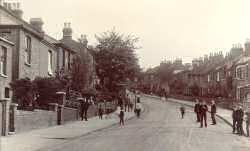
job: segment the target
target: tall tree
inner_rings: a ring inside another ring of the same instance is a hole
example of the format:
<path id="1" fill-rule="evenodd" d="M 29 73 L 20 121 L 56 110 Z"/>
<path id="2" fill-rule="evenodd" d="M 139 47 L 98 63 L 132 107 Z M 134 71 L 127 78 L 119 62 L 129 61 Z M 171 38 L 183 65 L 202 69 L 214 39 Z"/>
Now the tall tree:
<path id="1" fill-rule="evenodd" d="M 108 31 L 96 36 L 96 38 L 98 42 L 97 48 L 98 50 L 96 54 L 97 69 L 97 73 L 100 79 L 102 85 L 103 85 L 110 91 L 116 91 L 118 87 L 119 83 L 125 82 L 127 80 L 134 80 L 134 79 L 138 74 L 140 70 L 140 68 L 138 64 L 138 59 L 135 53 L 135 49 L 137 49 L 138 48 L 134 45 L 138 42 L 138 38 L 130 35 L 124 35 L 119 33 L 114 30 L 110 31 Z"/>

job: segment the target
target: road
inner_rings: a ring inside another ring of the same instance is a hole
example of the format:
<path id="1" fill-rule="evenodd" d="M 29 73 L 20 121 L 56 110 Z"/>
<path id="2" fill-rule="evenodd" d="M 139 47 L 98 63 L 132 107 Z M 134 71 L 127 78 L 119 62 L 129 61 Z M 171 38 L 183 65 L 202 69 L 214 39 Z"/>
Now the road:
<path id="1" fill-rule="evenodd" d="M 230 126 L 218 119 L 218 123 L 216 126 L 210 125 L 211 121 L 209 117 L 209 124 L 207 128 L 199 128 L 199 124 L 195 122 L 195 116 L 191 108 L 187 108 L 187 112 L 184 119 L 180 119 L 179 109 L 180 105 L 168 102 L 162 102 L 158 100 L 148 98 L 144 98 L 143 102 L 145 110 L 141 119 L 133 119 L 125 123 L 125 126 L 119 126 L 117 125 L 109 128 L 94 132 L 88 135 L 69 140 L 65 143 L 51 148 L 43 149 L 48 151 L 250 151 L 250 140 L 244 137 L 237 136 L 231 133 L 232 130 Z"/>

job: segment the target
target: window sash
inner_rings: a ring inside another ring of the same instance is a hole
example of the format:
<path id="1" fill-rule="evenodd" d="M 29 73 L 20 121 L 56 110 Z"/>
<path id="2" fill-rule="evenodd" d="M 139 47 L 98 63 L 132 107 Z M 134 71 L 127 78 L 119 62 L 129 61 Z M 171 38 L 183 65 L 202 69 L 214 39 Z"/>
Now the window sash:
<path id="1" fill-rule="evenodd" d="M 54 73 L 52 71 L 52 59 L 53 55 L 51 50 L 49 50 L 48 53 L 48 73 L 50 74 Z"/>
<path id="2" fill-rule="evenodd" d="M 31 38 L 28 36 L 26 36 L 25 39 L 25 59 L 26 63 L 30 64 L 31 62 L 31 46 L 32 48 L 31 43 Z"/>
<path id="3" fill-rule="evenodd" d="M 2 75 L 7 75 L 7 48 L 2 46 L 1 48 L 1 52 L 0 65 L 0 71 Z"/>

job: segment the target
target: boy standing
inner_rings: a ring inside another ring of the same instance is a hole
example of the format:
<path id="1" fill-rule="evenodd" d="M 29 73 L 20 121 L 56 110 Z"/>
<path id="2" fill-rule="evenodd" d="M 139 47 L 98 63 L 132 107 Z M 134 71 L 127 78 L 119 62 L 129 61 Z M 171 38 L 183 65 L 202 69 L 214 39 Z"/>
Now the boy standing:
<path id="1" fill-rule="evenodd" d="M 185 114 L 185 108 L 186 107 L 182 106 L 180 108 L 181 116 L 182 120 L 183 119 Z"/>
<path id="2" fill-rule="evenodd" d="M 122 106 L 120 109 L 120 115 L 119 113 L 120 121 L 120 125 L 124 125 L 124 111 Z"/>

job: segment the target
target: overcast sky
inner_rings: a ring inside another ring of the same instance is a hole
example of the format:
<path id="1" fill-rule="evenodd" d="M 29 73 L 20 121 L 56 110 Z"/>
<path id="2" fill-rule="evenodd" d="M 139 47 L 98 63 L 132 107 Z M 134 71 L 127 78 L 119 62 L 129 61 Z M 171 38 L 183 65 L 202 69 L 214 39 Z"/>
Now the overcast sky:
<path id="1" fill-rule="evenodd" d="M 247 38 L 250 38 L 250 0 L 20 0 L 24 13 L 24 18 L 28 20 L 32 17 L 42 17 L 45 23 L 44 28 L 47 33 L 58 39 L 62 37 L 63 22 L 71 22 L 74 33 L 74 38 L 80 37 L 80 34 L 85 34 L 89 37 L 90 44 L 95 44 L 94 35 L 111 29 L 115 27 L 117 31 L 127 34 L 133 34 L 141 38 L 139 44 L 142 48 L 137 51 L 140 61 L 141 67 L 153 67 L 159 64 L 163 59 L 170 60 L 181 57 L 184 62 L 190 62 L 192 58 L 202 56 L 209 53 L 222 50 L 224 53 L 228 51 L 234 43 L 244 43 Z"/>

